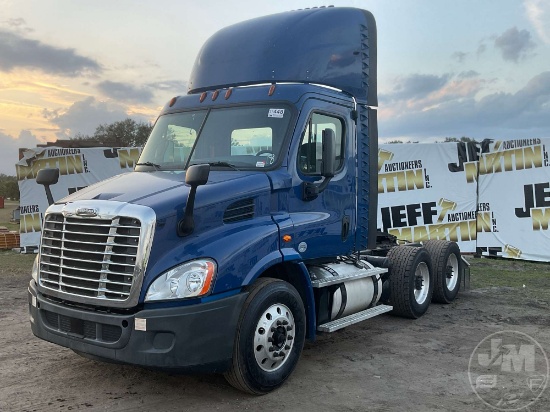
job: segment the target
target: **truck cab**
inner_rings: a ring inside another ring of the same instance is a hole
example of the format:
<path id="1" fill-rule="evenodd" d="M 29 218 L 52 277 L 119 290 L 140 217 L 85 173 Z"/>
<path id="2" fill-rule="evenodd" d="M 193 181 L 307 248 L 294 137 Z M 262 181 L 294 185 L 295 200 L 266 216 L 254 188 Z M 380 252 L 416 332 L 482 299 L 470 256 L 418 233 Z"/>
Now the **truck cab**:
<path id="1" fill-rule="evenodd" d="M 195 62 L 187 95 L 174 97 L 163 107 L 134 171 L 90 186 L 52 204 L 45 214 L 40 248 L 29 287 L 29 304 L 32 331 L 38 337 L 66 347 L 87 358 L 172 370 L 219 372 L 236 388 L 255 394 L 264 394 L 280 386 L 294 370 L 306 338 L 313 340 L 318 332 L 329 332 L 386 312 L 414 318 L 424 315 L 433 296 L 449 303 L 457 293 L 462 269 L 459 248 L 450 242 L 379 248 L 376 242 L 377 179 L 376 62 L 376 29 L 373 16 L 367 11 L 348 8 L 319 8 L 289 12 L 255 19 L 222 29 L 206 42 Z"/>

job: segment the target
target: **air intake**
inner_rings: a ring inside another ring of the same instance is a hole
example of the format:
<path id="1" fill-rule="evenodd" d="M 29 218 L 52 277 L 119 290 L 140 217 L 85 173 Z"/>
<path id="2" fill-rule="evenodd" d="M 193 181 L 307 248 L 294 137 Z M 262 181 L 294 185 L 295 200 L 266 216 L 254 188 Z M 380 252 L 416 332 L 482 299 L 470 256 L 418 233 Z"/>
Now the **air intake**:
<path id="1" fill-rule="evenodd" d="M 224 223 L 231 223 L 244 220 L 251 219 L 254 215 L 254 200 L 251 198 L 235 202 L 228 206 L 224 213 L 223 220 Z"/>

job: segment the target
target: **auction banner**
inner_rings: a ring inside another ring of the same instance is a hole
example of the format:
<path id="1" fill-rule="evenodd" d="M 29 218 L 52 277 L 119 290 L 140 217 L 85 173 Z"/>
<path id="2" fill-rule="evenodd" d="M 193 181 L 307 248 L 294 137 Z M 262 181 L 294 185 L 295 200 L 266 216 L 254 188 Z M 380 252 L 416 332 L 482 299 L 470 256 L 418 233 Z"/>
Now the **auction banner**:
<path id="1" fill-rule="evenodd" d="M 457 242 L 462 252 L 527 260 L 550 261 L 550 169 L 548 151 L 550 139 L 519 139 L 521 140 L 422 144 L 381 144 L 378 153 L 378 229 L 389 233 L 402 242 L 419 242 L 431 239 L 443 239 Z M 44 187 L 36 183 L 36 175 L 41 168 L 60 168 L 59 182 L 51 187 L 54 200 L 58 200 L 82 188 L 115 175 L 133 170 L 142 148 L 64 148 L 48 147 L 28 150 L 16 166 L 21 198 L 20 215 L 21 247 L 38 247 L 43 215 L 48 206 Z"/>
<path id="2" fill-rule="evenodd" d="M 396 236 L 401 242 L 419 242 L 431 239 L 443 239 L 457 242 L 462 252 L 475 252 L 477 228 L 476 217 L 476 198 L 477 188 L 475 179 L 470 181 L 464 177 L 462 163 L 466 147 L 461 143 L 416 144 L 410 143 L 380 145 L 378 153 L 378 229 Z"/>
<path id="3" fill-rule="evenodd" d="M 499 256 L 507 258 L 541 261 L 550 261 L 550 233 L 549 229 L 550 213 L 550 169 L 548 153 L 550 146 L 550 139 L 520 139 L 505 141 L 494 141 L 486 152 L 481 152 L 476 172 L 479 183 L 479 202 L 490 211 L 491 217 L 478 222 L 478 253 L 488 256 Z"/>
<path id="4" fill-rule="evenodd" d="M 80 189 L 115 175 L 132 171 L 141 153 L 141 148 L 130 147 L 122 148 L 69 148 L 45 147 L 26 150 L 23 154 L 23 158 L 15 165 L 20 193 L 20 244 L 25 251 L 27 247 L 38 247 L 40 240 L 40 235 L 43 216 L 48 206 L 45 188 L 36 183 L 36 176 L 39 170 L 46 168 L 58 168 L 60 172 L 59 180 L 57 184 L 50 186 L 54 201 L 59 200 Z"/>

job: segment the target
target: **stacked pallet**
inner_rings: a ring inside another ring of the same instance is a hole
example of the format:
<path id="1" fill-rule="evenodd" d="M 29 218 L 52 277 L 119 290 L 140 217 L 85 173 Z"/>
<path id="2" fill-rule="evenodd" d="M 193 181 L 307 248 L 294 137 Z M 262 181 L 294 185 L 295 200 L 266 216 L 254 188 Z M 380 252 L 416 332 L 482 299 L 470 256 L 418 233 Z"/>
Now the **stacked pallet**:
<path id="1" fill-rule="evenodd" d="M 20 236 L 18 232 L 10 231 L 5 227 L 1 226 L 0 229 L 0 249 L 9 249 L 18 248 L 20 245 Z"/>

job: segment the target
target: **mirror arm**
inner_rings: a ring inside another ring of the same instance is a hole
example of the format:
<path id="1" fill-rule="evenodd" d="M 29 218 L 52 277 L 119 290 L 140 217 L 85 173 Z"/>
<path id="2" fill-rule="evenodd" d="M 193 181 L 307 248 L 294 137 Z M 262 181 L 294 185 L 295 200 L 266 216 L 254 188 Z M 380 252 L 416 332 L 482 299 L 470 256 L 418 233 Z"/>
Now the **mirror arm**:
<path id="1" fill-rule="evenodd" d="M 210 171 L 210 164 L 198 164 L 196 165 L 192 165 L 187 168 L 185 180 L 186 184 L 191 186 L 184 211 L 184 215 L 177 225 L 177 232 L 178 236 L 183 237 L 188 236 L 193 233 L 195 226 L 193 215 L 196 192 L 198 186 L 204 185 L 207 183 Z"/>
<path id="2" fill-rule="evenodd" d="M 303 182 L 302 186 L 303 196 L 303 200 L 307 201 L 315 199 L 319 194 L 325 190 L 333 176 L 325 177 L 323 181 L 319 184 L 312 182 Z"/>
<path id="3" fill-rule="evenodd" d="M 178 236 L 183 237 L 190 235 L 194 230 L 195 227 L 193 215 L 193 211 L 197 186 L 192 186 L 189 193 L 184 213 L 184 217 L 179 222 L 177 227 L 178 231 Z"/>

